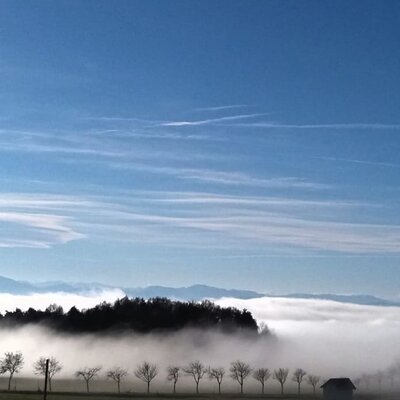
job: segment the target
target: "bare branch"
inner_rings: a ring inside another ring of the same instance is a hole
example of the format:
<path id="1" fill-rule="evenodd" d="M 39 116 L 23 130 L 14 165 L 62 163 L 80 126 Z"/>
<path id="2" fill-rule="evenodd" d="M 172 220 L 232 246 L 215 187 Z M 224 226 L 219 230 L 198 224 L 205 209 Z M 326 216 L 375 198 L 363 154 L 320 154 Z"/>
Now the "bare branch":
<path id="1" fill-rule="evenodd" d="M 187 367 L 183 368 L 184 372 L 188 375 L 192 376 L 196 384 L 196 393 L 200 392 L 199 391 L 199 383 L 208 370 L 207 369 L 200 361 L 196 360 L 196 361 L 190 363 Z"/>
<path id="2" fill-rule="evenodd" d="M 307 373 L 303 369 L 299 368 L 295 370 L 293 374 L 292 380 L 297 383 L 298 387 L 298 395 L 300 395 L 301 389 L 301 384 L 304 377 Z"/>
<path id="3" fill-rule="evenodd" d="M 273 379 L 277 380 L 280 383 L 281 387 L 281 393 L 283 396 L 284 392 L 284 385 L 287 379 L 289 371 L 289 369 L 285 368 L 281 368 L 274 370 Z"/>
<path id="4" fill-rule="evenodd" d="M 239 384 L 241 393 L 243 394 L 243 388 L 244 380 L 250 375 L 252 370 L 249 364 L 239 360 L 235 361 L 231 363 L 230 371 L 230 375 L 232 379 L 236 380 Z"/>
<path id="5" fill-rule="evenodd" d="M 102 368 L 101 366 L 96 366 L 98 367 L 86 367 L 80 370 L 76 371 L 75 375 L 79 378 L 80 377 L 84 379 L 86 383 L 87 391 L 88 393 L 89 391 L 89 382 L 95 377 L 96 377 Z"/>
<path id="6" fill-rule="evenodd" d="M 48 378 L 50 391 L 52 391 L 52 378 L 58 373 L 62 370 L 62 365 L 56 358 L 52 357 L 49 360 Z M 35 375 L 41 375 L 45 376 L 46 372 L 46 366 L 47 358 L 45 357 L 40 357 L 34 364 L 33 366 Z"/>
<path id="7" fill-rule="evenodd" d="M 262 394 L 264 394 L 264 390 L 265 382 L 270 378 L 271 374 L 271 373 L 268 368 L 258 368 L 260 369 L 256 369 L 253 373 L 253 378 L 260 382 L 262 387 Z"/>
<path id="8" fill-rule="evenodd" d="M 8 388 L 10 392 L 11 386 L 11 382 L 14 375 L 15 374 L 19 373 L 22 368 L 24 363 L 24 359 L 21 352 L 12 353 L 14 352 L 6 352 L 3 357 L 0 361 L 0 374 L 9 373 Z"/>
<path id="9" fill-rule="evenodd" d="M 313 391 L 315 395 L 316 387 L 320 381 L 320 377 L 315 375 L 308 375 L 306 380 L 308 384 L 309 384 L 313 387 Z"/>
<path id="10" fill-rule="evenodd" d="M 158 369 L 157 366 L 146 361 L 144 361 L 140 366 L 139 364 L 134 374 L 139 379 L 147 383 L 147 391 L 149 394 L 150 390 L 150 384 L 152 380 L 156 377 L 158 373 Z"/>
<path id="11" fill-rule="evenodd" d="M 173 392 L 176 393 L 176 385 L 179 378 L 180 372 L 180 367 L 174 366 L 171 366 L 167 367 L 167 380 L 172 381 L 173 381 Z"/>
<path id="12" fill-rule="evenodd" d="M 221 386 L 223 378 L 225 374 L 225 370 L 223 367 L 219 367 L 217 368 L 209 368 L 208 372 L 208 376 L 210 380 L 214 379 L 217 381 L 218 385 L 219 393 L 221 393 Z"/>
<path id="13" fill-rule="evenodd" d="M 106 374 L 107 378 L 114 380 L 117 384 L 117 388 L 119 394 L 120 392 L 120 384 L 122 379 L 128 374 L 127 370 L 119 367 L 114 367 L 116 368 L 110 369 L 108 370 Z"/>

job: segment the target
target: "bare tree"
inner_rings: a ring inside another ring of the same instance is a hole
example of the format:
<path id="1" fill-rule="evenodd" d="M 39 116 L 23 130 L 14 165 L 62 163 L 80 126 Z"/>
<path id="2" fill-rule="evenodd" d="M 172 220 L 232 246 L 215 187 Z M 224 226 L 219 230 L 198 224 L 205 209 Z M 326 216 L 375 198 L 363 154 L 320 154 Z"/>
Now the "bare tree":
<path id="1" fill-rule="evenodd" d="M 6 352 L 3 357 L 0 361 L 0 374 L 9 373 L 8 386 L 8 392 L 11 388 L 11 382 L 14 375 L 15 374 L 19 373 L 23 366 L 24 362 L 23 356 L 21 352 L 15 352 L 17 353 L 10 352 Z"/>
<path id="2" fill-rule="evenodd" d="M 249 364 L 239 360 L 237 360 L 231 363 L 230 371 L 229 369 L 231 378 L 235 380 L 239 383 L 240 387 L 240 393 L 243 394 L 243 388 L 244 380 L 250 375 L 252 370 Z"/>
<path id="3" fill-rule="evenodd" d="M 318 384 L 320 380 L 320 377 L 315 375 L 308 375 L 306 380 L 308 384 L 310 384 L 313 388 L 313 393 L 315 396 L 316 391 L 316 387 Z"/>
<path id="4" fill-rule="evenodd" d="M 209 378 L 210 380 L 214 379 L 217 381 L 218 385 L 218 393 L 221 394 L 221 386 L 223 378 L 225 374 L 225 370 L 223 367 L 219 367 L 217 368 L 209 368 L 208 373 Z"/>
<path id="5" fill-rule="evenodd" d="M 128 372 L 127 370 L 119 367 L 114 367 L 116 368 L 109 369 L 107 372 L 106 376 L 111 379 L 115 381 L 117 384 L 117 390 L 119 394 L 120 392 L 120 384 L 122 379 L 127 376 Z"/>
<path id="6" fill-rule="evenodd" d="M 378 388 L 380 392 L 382 389 L 382 384 L 384 377 L 384 375 L 382 371 L 380 369 L 376 374 L 377 384 L 378 382 Z"/>
<path id="7" fill-rule="evenodd" d="M 171 366 L 167 367 L 167 380 L 172 381 L 173 383 L 173 393 L 176 393 L 176 385 L 179 378 L 180 372 L 180 367 L 174 366 Z"/>
<path id="8" fill-rule="evenodd" d="M 270 378 L 271 374 L 268 368 L 258 368 L 260 369 L 256 369 L 253 373 L 253 378 L 260 382 L 262 387 L 262 394 L 264 394 L 264 390 L 265 382 Z"/>
<path id="9" fill-rule="evenodd" d="M 62 370 L 62 365 L 56 358 L 52 357 L 49 360 L 48 377 L 49 387 L 50 393 L 52 390 L 52 378 L 58 373 Z M 45 357 L 40 357 L 34 364 L 33 366 L 35 375 L 41 375 L 45 376 L 46 374 L 46 368 L 47 358 Z"/>
<path id="10" fill-rule="evenodd" d="M 279 382 L 281 386 L 281 393 L 283 396 L 284 392 L 284 385 L 287 379 L 289 371 L 289 369 L 285 368 L 280 368 L 275 370 L 274 371 L 273 378 Z"/>
<path id="11" fill-rule="evenodd" d="M 292 380 L 297 383 L 298 389 L 298 395 L 300 395 L 301 391 L 301 384 L 305 375 L 308 374 L 303 369 L 299 368 L 295 370 L 293 374 Z"/>
<path id="12" fill-rule="evenodd" d="M 138 365 L 136 370 L 134 374 L 138 378 L 147 383 L 147 393 L 151 392 L 150 391 L 150 384 L 153 379 L 157 376 L 158 372 L 158 367 L 154 364 L 152 364 L 146 361 L 145 361 L 140 365 Z"/>
<path id="13" fill-rule="evenodd" d="M 391 389 L 392 391 L 394 386 L 395 380 L 398 374 L 398 369 L 395 367 L 397 366 L 392 366 L 387 370 L 386 374 L 389 380 Z"/>
<path id="14" fill-rule="evenodd" d="M 369 388 L 371 376 L 368 374 L 362 374 L 361 378 L 362 382 L 366 383 L 365 384 L 365 387 L 368 392 L 369 390 Z"/>
<path id="15" fill-rule="evenodd" d="M 96 367 L 86 367 L 80 370 L 76 371 L 75 375 L 77 378 L 81 378 L 80 377 L 84 379 L 86 383 L 87 392 L 89 392 L 90 391 L 89 384 L 92 379 L 97 376 L 101 369 L 102 369 L 101 365 Z"/>
<path id="16" fill-rule="evenodd" d="M 208 370 L 207 369 L 200 361 L 196 360 L 196 361 L 190 363 L 187 367 L 183 368 L 184 372 L 188 375 L 192 376 L 195 382 L 196 386 L 196 393 L 199 393 L 199 383 Z"/>

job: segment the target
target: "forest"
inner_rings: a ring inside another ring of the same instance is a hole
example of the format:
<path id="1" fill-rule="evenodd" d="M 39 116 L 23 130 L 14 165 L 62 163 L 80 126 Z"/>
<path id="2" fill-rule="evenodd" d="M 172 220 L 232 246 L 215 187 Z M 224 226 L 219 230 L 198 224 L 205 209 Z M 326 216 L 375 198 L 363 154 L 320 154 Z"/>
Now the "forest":
<path id="1" fill-rule="evenodd" d="M 257 334 L 258 330 L 257 322 L 249 311 L 241 310 L 231 307 L 221 307 L 208 300 L 199 303 L 175 301 L 165 298 L 155 298 L 147 300 L 140 298 L 130 299 L 126 297 L 116 301 L 112 304 L 104 302 L 92 308 L 80 310 L 74 307 L 65 313 L 62 307 L 53 304 L 43 311 L 30 308 L 25 311 L 18 309 L 0 314 L 0 323 L 4 326 L 18 326 L 28 324 L 40 324 L 58 331 L 72 333 L 92 333 L 112 331 L 131 331 L 139 333 L 147 333 L 161 331 L 176 331 L 186 328 L 210 329 L 226 333 L 237 333 L 242 331 Z M 264 328 L 264 333 L 268 332 Z"/>

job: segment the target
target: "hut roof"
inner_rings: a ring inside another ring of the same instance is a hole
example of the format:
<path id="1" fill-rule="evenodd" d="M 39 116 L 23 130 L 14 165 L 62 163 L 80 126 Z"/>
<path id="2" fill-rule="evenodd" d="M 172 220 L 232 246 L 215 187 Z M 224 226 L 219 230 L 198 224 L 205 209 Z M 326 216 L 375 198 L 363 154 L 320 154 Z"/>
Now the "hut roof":
<path id="1" fill-rule="evenodd" d="M 352 382 L 349 378 L 331 378 L 322 385 L 321 388 L 331 387 L 335 387 L 337 389 L 341 390 L 345 390 L 349 389 L 352 390 L 356 390 L 356 388 Z"/>

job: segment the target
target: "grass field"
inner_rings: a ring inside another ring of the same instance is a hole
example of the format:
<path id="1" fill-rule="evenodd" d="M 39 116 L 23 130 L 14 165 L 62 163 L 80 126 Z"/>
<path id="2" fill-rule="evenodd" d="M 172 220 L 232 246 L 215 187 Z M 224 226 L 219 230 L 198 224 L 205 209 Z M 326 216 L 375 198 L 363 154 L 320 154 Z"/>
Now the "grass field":
<path id="1" fill-rule="evenodd" d="M 87 394 L 85 385 L 83 381 L 74 379 L 59 379 L 53 382 L 53 392 L 48 393 L 47 400 L 128 400 L 128 399 L 139 400 L 228 400 L 232 399 L 237 400 L 271 400 L 276 399 L 285 400 L 292 399 L 311 400 L 322 399 L 322 391 L 318 389 L 317 396 L 313 396 L 306 385 L 303 389 L 305 394 L 299 397 L 296 393 L 295 387 L 288 386 L 286 389 L 288 393 L 283 396 L 280 395 L 277 387 L 272 385 L 265 389 L 268 394 L 262 395 L 253 391 L 255 388 L 247 387 L 248 393 L 241 395 L 232 391 L 232 387 L 225 387 L 226 392 L 219 395 L 215 392 L 207 391 L 206 387 L 203 388 L 204 392 L 197 394 L 192 392 L 193 387 L 181 385 L 177 394 L 171 393 L 171 386 L 159 384 L 153 388 L 153 392 L 148 395 L 144 392 L 145 386 L 140 386 L 131 382 L 125 382 L 121 387 L 121 394 L 116 393 L 116 387 L 114 382 L 103 380 L 97 380 L 91 383 L 91 392 Z M 12 385 L 12 390 L 9 392 L 5 390 L 7 387 L 7 380 L 3 375 L 0 379 L 0 400 L 43 400 L 43 379 L 26 378 L 20 377 L 14 379 Z M 393 395 L 367 395 L 357 390 L 353 399 L 364 400 L 400 400 L 400 392 Z"/>
<path id="2" fill-rule="evenodd" d="M 259 400 L 278 399 L 283 400 L 294 399 L 309 400 L 322 399 L 321 394 L 315 397 L 308 395 L 301 396 L 293 395 L 267 395 L 263 396 L 259 395 L 249 395 L 227 394 L 215 395 L 217 394 L 201 394 L 197 395 L 189 394 L 165 394 L 165 393 L 145 395 L 140 393 L 132 393 L 118 394 L 94 392 L 95 393 L 67 392 L 54 392 L 47 395 L 47 400 L 125 400 L 130 398 L 137 400 L 158 400 L 162 399 L 193 400 L 217 400 L 242 399 Z M 12 392 L 0 391 L 0 400 L 43 400 L 43 393 L 28 391 L 22 391 Z M 400 397 L 398 395 L 388 396 L 378 396 L 356 395 L 353 398 L 361 400 L 396 400 Z"/>

